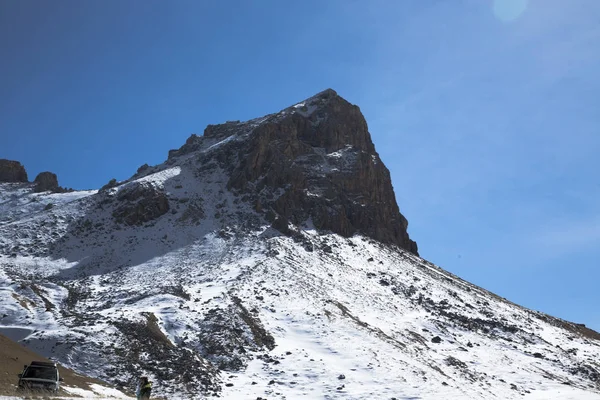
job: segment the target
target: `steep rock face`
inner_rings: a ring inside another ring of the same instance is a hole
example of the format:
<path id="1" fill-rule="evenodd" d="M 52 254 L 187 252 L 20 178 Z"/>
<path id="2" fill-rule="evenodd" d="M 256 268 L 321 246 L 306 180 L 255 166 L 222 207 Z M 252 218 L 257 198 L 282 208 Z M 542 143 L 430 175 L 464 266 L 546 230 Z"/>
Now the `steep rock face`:
<path id="1" fill-rule="evenodd" d="M 37 175 L 34 181 L 36 185 L 34 188 L 34 192 L 43 192 L 45 191 L 58 192 L 62 191 L 58 183 L 57 175 L 51 172 L 42 172 Z"/>
<path id="2" fill-rule="evenodd" d="M 0 182 L 16 183 L 23 182 L 28 182 L 28 177 L 26 171 L 24 167 L 20 162 L 16 161 L 8 160 L 4 159 L 0 159 Z"/>
<path id="3" fill-rule="evenodd" d="M 311 221 L 319 230 L 329 230 L 347 237 L 359 232 L 387 244 L 394 244 L 417 255 L 417 244 L 409 238 L 407 231 L 407 220 L 400 212 L 396 202 L 389 172 L 378 156 L 370 137 L 365 119 L 357 106 L 350 104 L 330 89 L 268 118 L 255 128 L 240 155 L 238 164 L 231 170 L 231 177 L 228 184 L 230 188 L 249 194 L 257 211 L 270 212 L 271 219 L 278 219 L 278 226 L 285 226 L 288 222 L 296 225 Z M 225 137 L 230 131 L 232 123 L 207 127 L 205 137 Z M 194 140 L 189 140 L 181 150 L 194 149 Z"/>

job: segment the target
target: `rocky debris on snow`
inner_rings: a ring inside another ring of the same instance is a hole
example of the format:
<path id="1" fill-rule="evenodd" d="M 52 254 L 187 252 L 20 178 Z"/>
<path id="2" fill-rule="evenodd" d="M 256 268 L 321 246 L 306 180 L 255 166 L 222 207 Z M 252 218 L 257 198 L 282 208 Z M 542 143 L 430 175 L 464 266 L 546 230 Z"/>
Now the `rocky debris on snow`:
<path id="1" fill-rule="evenodd" d="M 215 308 L 208 311 L 206 317 L 200 325 L 200 346 L 205 357 L 221 370 L 238 371 L 246 366 L 248 361 L 252 358 L 252 352 L 257 352 L 265 348 L 271 351 L 275 346 L 275 341 L 271 334 L 267 332 L 258 318 L 252 315 L 242 304 L 240 299 L 234 297 L 232 305 L 225 309 Z"/>
<path id="2" fill-rule="evenodd" d="M 116 345 L 113 351 L 125 361 L 124 365 L 115 366 L 114 380 L 125 387 L 135 387 L 135 380 L 142 374 L 150 374 L 154 376 L 156 387 L 164 381 L 177 384 L 191 392 L 201 391 L 207 393 L 220 391 L 220 381 L 218 377 L 218 371 L 213 368 L 211 364 L 199 354 L 191 349 L 182 349 L 173 345 L 163 333 L 157 323 L 156 317 L 150 313 L 145 313 L 142 321 L 134 321 L 122 320 L 114 323 L 126 340 Z M 197 371 L 202 371 L 201 375 Z"/>
<path id="3" fill-rule="evenodd" d="M 118 222 L 130 225 L 140 225 L 144 223 L 155 219 L 167 213 L 170 208 L 168 199 L 165 192 L 148 183 L 140 182 L 134 182 L 123 188 L 117 195 L 117 199 L 118 203 L 113 213 L 113 215 Z"/>
<path id="4" fill-rule="evenodd" d="M 24 183 L 28 182 L 28 178 L 27 173 L 24 167 L 20 162 L 4 159 L 0 159 L 0 182 L 15 183 Z"/>
<path id="5" fill-rule="evenodd" d="M 117 186 L 119 185 L 118 181 L 114 178 L 113 178 L 99 189 L 100 192 L 102 192 Z"/>
<path id="6" fill-rule="evenodd" d="M 187 206 L 182 213 L 181 217 L 178 220 L 181 222 L 189 222 L 193 224 L 197 224 L 207 216 L 203 208 L 203 201 L 200 197 L 200 199 L 196 199 L 192 200 L 186 202 Z"/>
<path id="7" fill-rule="evenodd" d="M 582 363 L 582 364 L 572 367 L 569 372 L 573 375 L 577 375 L 581 376 L 590 381 L 595 383 L 600 389 L 600 364 L 595 368 L 588 364 Z"/>

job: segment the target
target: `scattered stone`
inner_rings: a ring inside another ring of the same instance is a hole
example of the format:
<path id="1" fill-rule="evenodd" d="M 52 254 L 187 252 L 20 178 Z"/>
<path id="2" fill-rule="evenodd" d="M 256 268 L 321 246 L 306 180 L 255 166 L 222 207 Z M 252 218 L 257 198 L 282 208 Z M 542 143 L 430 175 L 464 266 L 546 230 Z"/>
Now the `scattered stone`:
<path id="1" fill-rule="evenodd" d="M 441 343 L 442 341 L 442 339 L 438 336 L 436 336 L 430 340 L 434 343 Z"/>

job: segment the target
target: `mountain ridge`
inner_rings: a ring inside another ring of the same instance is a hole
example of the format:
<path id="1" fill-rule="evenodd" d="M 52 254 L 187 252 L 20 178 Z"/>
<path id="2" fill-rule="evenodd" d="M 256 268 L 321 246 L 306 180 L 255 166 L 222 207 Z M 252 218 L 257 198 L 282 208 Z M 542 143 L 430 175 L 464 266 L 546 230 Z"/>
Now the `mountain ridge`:
<path id="1" fill-rule="evenodd" d="M 137 376 L 145 373 L 155 382 L 157 394 L 173 399 L 202 396 L 289 398 L 406 398 L 419 399 L 559 398 L 600 399 L 600 343 L 597 332 L 519 306 L 459 278 L 419 257 L 397 206 L 388 172 L 379 158 L 360 110 L 328 90 L 267 117 L 209 126 L 203 136 L 191 136 L 181 148 L 170 152 L 164 164 L 141 167 L 128 181 L 112 181 L 99 190 L 61 193 L 36 192 L 30 183 L 0 182 L 0 306 L 0 330 L 19 326 L 27 333 L 19 342 L 78 371 L 108 381 L 122 389 L 131 388 Z"/>

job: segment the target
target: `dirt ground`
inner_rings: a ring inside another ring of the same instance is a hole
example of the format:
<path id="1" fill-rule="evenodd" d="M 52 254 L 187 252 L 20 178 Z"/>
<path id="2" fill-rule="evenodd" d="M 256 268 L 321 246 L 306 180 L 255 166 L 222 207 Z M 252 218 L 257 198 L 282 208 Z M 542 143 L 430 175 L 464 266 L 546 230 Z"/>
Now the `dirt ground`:
<path id="1" fill-rule="evenodd" d="M 27 398 L 44 398 L 44 396 L 33 396 L 20 392 L 16 391 L 18 380 L 18 374 L 22 372 L 23 366 L 35 360 L 40 361 L 48 361 L 47 359 L 39 355 L 2 335 L 0 335 L 0 395 L 15 396 L 20 396 L 27 395 Z M 98 380 L 80 375 L 69 369 L 64 368 L 59 365 L 59 370 L 60 376 L 64 379 L 63 383 L 71 387 L 76 387 L 89 390 L 89 383 L 105 384 Z M 59 395 L 51 396 L 51 398 L 59 398 L 67 393 L 59 393 Z"/>

